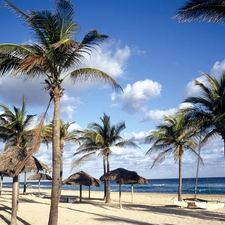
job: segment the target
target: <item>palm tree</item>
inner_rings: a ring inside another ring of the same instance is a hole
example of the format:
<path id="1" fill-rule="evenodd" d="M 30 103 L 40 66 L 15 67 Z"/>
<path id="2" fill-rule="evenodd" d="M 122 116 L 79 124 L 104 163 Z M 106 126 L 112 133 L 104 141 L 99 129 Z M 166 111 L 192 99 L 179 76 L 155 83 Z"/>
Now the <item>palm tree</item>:
<path id="1" fill-rule="evenodd" d="M 225 100 L 224 102 L 225 96 L 225 73 L 222 73 L 220 80 L 219 80 L 205 73 L 201 73 L 205 76 L 208 82 L 208 86 L 202 83 L 195 79 L 195 83 L 201 90 L 201 96 L 192 96 L 185 99 L 184 102 L 190 103 L 193 105 L 183 110 L 191 119 L 193 121 L 198 125 L 201 130 L 205 130 L 206 134 L 201 143 L 206 143 L 209 139 L 219 135 L 222 137 L 224 144 L 224 156 L 225 154 Z"/>
<path id="2" fill-rule="evenodd" d="M 70 122 L 63 122 L 61 119 L 60 121 L 60 141 L 61 159 L 60 170 L 61 170 L 60 174 L 61 178 L 60 178 L 62 183 L 63 171 L 63 156 L 64 146 L 65 142 L 78 142 L 78 135 L 76 131 L 75 130 L 69 131 L 69 127 L 75 122 L 68 123 Z M 52 142 L 53 128 L 53 121 L 50 122 L 50 123 L 45 126 L 44 127 L 43 134 L 42 138 L 44 143 L 45 142 L 48 145 L 49 142 Z"/>
<path id="3" fill-rule="evenodd" d="M 23 95 L 22 102 L 22 107 L 21 109 L 14 106 L 13 107 L 14 112 L 9 109 L 6 105 L 2 104 L 0 104 L 0 109 L 1 107 L 4 111 L 0 115 L 0 138 L 4 141 L 6 142 L 4 150 L 5 149 L 6 150 L 10 147 L 15 146 L 24 148 L 31 144 L 32 137 L 32 133 L 31 126 L 33 124 L 34 120 L 36 117 L 36 115 L 26 115 L 26 99 Z"/>
<path id="4" fill-rule="evenodd" d="M 190 0 L 186 2 L 184 6 L 178 9 L 178 13 L 173 17 L 175 18 L 182 22 L 191 22 L 197 20 L 205 21 L 224 24 L 225 14 L 224 0 Z"/>
<path id="5" fill-rule="evenodd" d="M 103 168 L 104 174 L 110 171 L 110 166 L 109 157 L 112 152 L 111 149 L 113 146 L 118 147 L 126 147 L 124 146 L 138 147 L 133 141 L 129 140 L 125 140 L 119 135 L 126 127 L 125 122 L 121 122 L 116 125 L 111 125 L 110 121 L 110 117 L 104 113 L 103 117 L 99 117 L 103 125 L 96 123 L 91 123 L 88 125 L 88 129 L 83 131 L 83 135 L 80 139 L 81 143 L 82 143 L 74 155 L 75 156 L 79 154 L 83 154 L 83 156 L 79 159 L 74 162 L 73 167 L 79 164 L 89 157 L 98 153 L 103 156 Z M 105 193 L 106 203 L 110 203 L 110 180 L 107 183 L 107 195 L 106 192 L 106 184 L 105 187 Z"/>
<path id="6" fill-rule="evenodd" d="M 4 104 L 0 104 L 0 108 L 3 109 L 3 113 L 0 114 L 0 137 L 5 143 L 6 141 L 5 147 L 5 151 L 11 147 L 15 147 L 15 146 L 19 149 L 23 148 L 24 149 L 28 149 L 32 144 L 33 136 L 33 132 L 32 125 L 37 115 L 26 115 L 26 100 L 23 96 L 22 103 L 22 109 L 13 106 L 13 112 Z M 18 186 L 19 179 L 19 175 L 16 175 L 13 179 L 13 187 L 12 203 L 11 224 L 16 224 L 17 211 L 18 207 L 18 200 L 19 184 Z M 24 184 L 24 193 L 26 193 L 26 186 L 25 181 Z M 24 181 L 26 180 L 26 175 L 24 175 Z"/>
<path id="7" fill-rule="evenodd" d="M 61 185 L 60 178 L 60 138 L 60 121 L 59 117 L 60 101 L 64 91 L 62 84 L 65 79 L 69 76 L 75 82 L 79 81 L 82 82 L 89 80 L 102 80 L 110 85 L 117 90 L 123 90 L 112 77 L 100 70 L 92 68 L 80 68 L 84 55 L 91 54 L 91 51 L 96 49 L 96 45 L 108 38 L 108 36 L 99 34 L 95 29 L 90 31 L 86 34 L 81 42 L 74 39 L 75 34 L 79 28 L 78 24 L 73 21 L 74 15 L 74 9 L 70 0 L 61 0 L 55 1 L 55 8 L 54 12 L 45 10 L 39 11 L 30 11 L 26 13 L 8 1 L 5 0 L 5 4 L 19 16 L 33 31 L 36 42 L 31 44 L 20 44 L 6 43 L 0 44 L 0 75 L 6 75 L 17 76 L 29 79 L 40 77 L 46 82 L 46 90 L 48 90 L 50 95 L 50 100 L 54 103 L 53 121 L 52 164 L 53 169 L 52 174 L 52 182 L 51 201 L 49 219 L 48 225 L 56 225 L 58 222 L 58 198 Z"/>
<path id="8" fill-rule="evenodd" d="M 179 113 L 175 116 L 165 116 L 163 124 L 158 126 L 156 130 L 151 131 L 149 135 L 146 137 L 145 142 L 148 143 L 153 143 L 153 145 L 147 150 L 146 154 L 159 153 L 154 160 L 151 169 L 156 165 L 161 163 L 165 158 L 171 154 L 173 154 L 175 162 L 179 161 L 179 173 L 178 196 L 178 200 L 181 201 L 182 199 L 182 159 L 184 150 L 188 150 L 196 155 L 198 155 L 195 150 L 196 144 L 195 140 L 196 134 L 196 130 L 191 126 L 189 126 L 189 122 L 186 118 L 182 113 Z"/>

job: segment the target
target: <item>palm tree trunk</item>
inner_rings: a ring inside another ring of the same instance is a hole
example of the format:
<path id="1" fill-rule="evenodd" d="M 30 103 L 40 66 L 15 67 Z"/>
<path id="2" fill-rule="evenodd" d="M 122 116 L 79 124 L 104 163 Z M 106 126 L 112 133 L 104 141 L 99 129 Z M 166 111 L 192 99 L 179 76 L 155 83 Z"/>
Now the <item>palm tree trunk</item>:
<path id="1" fill-rule="evenodd" d="M 103 156 L 103 167 L 104 175 L 106 172 L 106 163 L 105 156 Z M 104 180 L 104 200 L 106 200 L 107 189 L 106 188 L 106 180 Z"/>
<path id="2" fill-rule="evenodd" d="M 2 193 L 2 189 L 3 179 L 3 175 L 1 175 L 0 184 L 0 197 Z"/>
<path id="3" fill-rule="evenodd" d="M 24 174 L 24 185 L 23 194 L 26 195 L 26 171 Z"/>
<path id="4" fill-rule="evenodd" d="M 80 202 L 82 202 L 82 184 L 80 184 Z"/>
<path id="5" fill-rule="evenodd" d="M 53 126 L 53 130 L 52 151 L 52 165 L 53 169 L 52 174 L 52 179 L 51 200 L 51 204 L 50 209 L 49 220 L 48 225 L 57 225 L 58 223 L 58 207 L 60 195 L 61 186 L 60 177 L 60 166 L 61 162 L 60 143 L 60 121 L 59 117 L 60 101 L 60 87 L 61 86 L 57 85 L 52 89 L 53 94 L 54 106 Z"/>
<path id="6" fill-rule="evenodd" d="M 18 201 L 18 195 L 19 181 L 18 176 L 14 176 L 16 177 L 13 177 L 13 181 L 12 194 L 12 205 L 11 220 L 11 225 L 17 225 L 17 217 Z"/>
<path id="7" fill-rule="evenodd" d="M 110 193 L 110 180 L 108 180 L 107 183 L 107 192 L 106 199 L 106 203 L 110 203 L 111 202 Z M 109 159 L 109 155 L 107 155 L 107 172 L 111 171 L 110 170 Z"/>
<path id="8" fill-rule="evenodd" d="M 64 146 L 62 147 L 61 145 L 60 150 L 61 157 L 60 166 L 60 183 L 59 198 L 59 202 L 60 200 L 62 186 L 63 170 L 63 150 Z"/>
<path id="9" fill-rule="evenodd" d="M 178 192 L 178 201 L 182 201 L 182 154 L 179 158 L 179 177 Z"/>

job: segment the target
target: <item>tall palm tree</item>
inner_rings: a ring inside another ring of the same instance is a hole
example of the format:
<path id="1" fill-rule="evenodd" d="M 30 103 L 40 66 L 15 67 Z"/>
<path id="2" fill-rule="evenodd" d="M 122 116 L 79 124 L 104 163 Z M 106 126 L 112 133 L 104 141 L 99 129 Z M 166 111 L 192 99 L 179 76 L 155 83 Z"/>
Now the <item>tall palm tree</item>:
<path id="1" fill-rule="evenodd" d="M 18 147 L 18 150 L 22 148 L 26 150 L 31 147 L 33 138 L 33 131 L 32 126 L 36 115 L 26 115 L 26 100 L 24 96 L 22 100 L 22 105 L 21 109 L 13 106 L 13 111 L 4 104 L 0 104 L 0 108 L 4 111 L 0 115 L 0 137 L 5 143 L 5 151 L 11 147 Z M 18 207 L 18 199 L 19 185 L 18 186 L 19 179 L 19 175 L 16 175 L 13 179 L 13 187 L 12 203 L 11 224 L 16 224 L 17 211 Z M 24 184 L 24 193 L 26 193 L 26 186 L 25 181 Z M 26 180 L 26 175 L 24 175 L 24 181 Z"/>
<path id="2" fill-rule="evenodd" d="M 125 140 L 119 135 L 126 127 L 125 122 L 121 122 L 115 125 L 111 126 L 110 117 L 104 113 L 103 117 L 99 117 L 103 125 L 96 123 L 91 123 L 88 125 L 88 129 L 83 131 L 83 136 L 79 139 L 81 140 L 81 144 L 74 155 L 83 154 L 83 156 L 79 159 L 74 162 L 73 167 L 79 164 L 89 157 L 97 153 L 103 156 L 103 166 L 104 174 L 110 171 L 110 164 L 109 157 L 112 152 L 111 148 L 114 146 L 119 147 L 138 147 L 133 141 L 129 140 Z M 107 183 L 107 194 L 106 191 L 106 184 L 105 187 L 105 193 L 106 203 L 109 203 L 111 201 L 110 196 L 110 180 Z"/>
<path id="3" fill-rule="evenodd" d="M 202 83 L 195 79 L 195 83 L 201 90 L 201 94 L 198 96 L 192 96 L 185 99 L 184 102 L 191 103 L 193 106 L 183 109 L 184 113 L 188 114 L 192 121 L 196 121 L 198 125 L 201 130 L 205 130 L 206 134 L 201 143 L 206 143 L 210 139 L 218 135 L 222 137 L 224 144 L 224 156 L 225 154 L 225 100 L 224 102 L 225 96 L 225 71 L 221 76 L 220 80 L 217 79 L 205 73 L 201 73 L 205 76 L 208 82 L 207 85 Z"/>
<path id="4" fill-rule="evenodd" d="M 60 176 L 61 181 L 62 183 L 63 171 L 63 154 L 65 142 L 78 142 L 78 134 L 75 130 L 69 131 L 69 127 L 75 122 L 68 123 L 70 122 L 65 122 L 61 120 L 60 121 L 60 142 L 61 158 L 60 171 L 61 169 Z M 50 123 L 44 126 L 43 134 L 42 136 L 43 142 L 44 142 L 48 145 L 49 142 L 52 142 L 53 128 L 53 121 L 50 122 Z"/>
<path id="5" fill-rule="evenodd" d="M 5 4 L 19 16 L 29 27 L 33 31 L 36 42 L 31 44 L 20 44 L 6 43 L 0 44 L 0 75 L 6 75 L 17 76 L 29 79 L 39 77 L 44 79 L 46 84 L 46 90 L 48 90 L 50 95 L 50 100 L 54 103 L 53 122 L 52 166 L 53 168 L 52 175 L 53 179 L 52 182 L 51 201 L 49 219 L 48 225 L 56 225 L 58 222 L 58 198 L 61 185 L 60 178 L 60 128 L 60 121 L 59 117 L 60 101 L 64 91 L 62 84 L 65 79 L 69 76 L 75 82 L 79 81 L 82 82 L 89 80 L 102 80 L 110 85 L 117 90 L 123 90 L 112 77 L 100 70 L 92 68 L 80 68 L 84 55 L 91 54 L 91 51 L 96 49 L 96 45 L 108 38 L 108 36 L 99 34 L 96 29 L 89 31 L 80 42 L 73 38 L 79 28 L 77 23 L 73 21 L 74 15 L 74 9 L 70 0 L 59 0 L 55 1 L 55 9 L 53 12 L 45 10 L 39 11 L 29 11 L 26 13 L 8 1 L 4 0 Z"/>
<path id="6" fill-rule="evenodd" d="M 162 125 L 157 126 L 156 130 L 151 131 L 149 135 L 145 139 L 145 143 L 153 143 L 153 145 L 147 150 L 146 154 L 158 153 L 152 164 L 151 169 L 156 165 L 161 163 L 165 158 L 171 154 L 172 154 L 176 163 L 177 159 L 179 162 L 179 172 L 178 195 L 178 200 L 181 201 L 182 199 L 182 161 L 184 150 L 188 150 L 196 155 L 198 155 L 195 150 L 196 144 L 195 140 L 196 134 L 196 129 L 193 129 L 192 126 L 188 126 L 188 121 L 182 113 L 179 113 L 175 116 L 165 116 L 164 121 Z"/>
<path id="7" fill-rule="evenodd" d="M 223 0 L 188 0 L 190 1 L 186 1 L 185 5 L 182 7 L 178 9 L 178 13 L 173 17 L 175 18 L 182 22 L 191 22 L 196 20 L 205 21 L 224 24 L 225 20 L 225 1 Z"/>

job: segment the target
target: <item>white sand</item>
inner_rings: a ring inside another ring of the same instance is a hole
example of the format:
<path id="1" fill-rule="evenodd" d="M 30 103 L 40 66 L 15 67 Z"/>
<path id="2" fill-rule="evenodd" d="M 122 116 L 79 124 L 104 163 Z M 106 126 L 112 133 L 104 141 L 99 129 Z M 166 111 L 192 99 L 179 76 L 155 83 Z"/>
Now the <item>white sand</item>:
<path id="1" fill-rule="evenodd" d="M 112 192 L 111 195 L 112 203 L 105 203 L 103 200 L 103 192 L 91 191 L 91 199 L 88 199 L 88 192 L 83 190 L 83 201 L 79 202 L 79 191 L 66 191 L 62 190 L 61 200 L 59 204 L 59 214 L 58 225 L 73 225 L 80 224 L 84 225 L 111 224 L 131 224 L 146 225 L 155 224 L 170 225 L 174 224 L 185 225 L 204 225 L 208 224 L 213 225 L 217 225 L 225 224 L 225 207 L 214 210 L 179 208 L 174 205 L 174 200 L 177 200 L 177 195 L 175 194 L 134 193 L 133 203 L 131 203 L 131 193 L 122 193 L 122 200 L 123 208 L 119 209 L 119 196 L 117 192 Z M 27 195 L 20 195 L 18 215 L 18 225 L 47 225 L 48 221 L 50 206 L 50 190 L 41 190 L 41 197 L 38 197 L 37 190 L 33 189 L 27 189 Z M 10 224 L 11 212 L 11 189 L 3 189 L 0 204 L 0 225 Z M 210 200 L 218 200 L 225 203 L 225 196 L 202 196 L 198 196 Z M 71 200 L 75 200 L 75 202 L 67 202 L 67 197 Z M 194 197 L 190 195 L 183 195 L 183 197 Z"/>

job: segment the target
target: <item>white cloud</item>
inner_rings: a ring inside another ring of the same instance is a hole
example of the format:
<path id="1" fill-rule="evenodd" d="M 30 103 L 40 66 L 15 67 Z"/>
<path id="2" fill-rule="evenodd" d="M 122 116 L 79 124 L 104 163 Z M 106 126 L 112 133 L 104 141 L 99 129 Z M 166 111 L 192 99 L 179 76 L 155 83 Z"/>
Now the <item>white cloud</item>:
<path id="1" fill-rule="evenodd" d="M 162 123 L 164 118 L 164 116 L 168 116 L 171 115 L 173 116 L 179 109 L 183 109 L 191 106 L 191 104 L 187 103 L 182 103 L 177 107 L 179 108 L 173 108 L 166 110 L 151 110 L 145 113 L 144 117 L 141 120 L 141 122 L 152 121 L 156 123 Z"/>
<path id="2" fill-rule="evenodd" d="M 222 72 L 225 72 L 225 58 L 223 61 L 219 62 L 218 61 L 214 64 L 212 69 L 211 70 L 211 75 L 217 78 L 221 76 Z"/>
<path id="3" fill-rule="evenodd" d="M 131 84 L 127 84 L 126 88 L 125 88 L 123 93 L 120 94 L 114 93 L 111 96 L 111 100 L 112 100 L 114 104 L 121 104 L 123 110 L 128 112 L 132 114 L 141 111 L 141 112 L 146 111 L 147 107 L 147 104 L 146 104 L 149 100 L 157 97 L 160 96 L 161 91 L 162 87 L 158 82 L 154 82 L 151 80 L 147 79 L 142 81 L 138 81 L 132 85 Z"/>
<path id="4" fill-rule="evenodd" d="M 112 51 L 112 46 L 103 46 L 106 48 L 97 48 L 97 52 L 92 52 L 92 56 L 90 57 L 86 56 L 86 62 L 85 60 L 82 66 L 85 67 L 93 67 L 101 70 L 105 72 L 111 76 L 115 78 L 117 77 L 121 77 L 125 72 L 126 64 L 128 60 L 131 56 L 131 52 L 130 47 L 126 46 L 122 48 L 117 47 L 115 51 Z"/>
<path id="5" fill-rule="evenodd" d="M 125 133 L 124 135 L 124 139 L 132 140 L 133 141 L 138 145 L 144 144 L 145 142 L 145 137 L 149 134 L 149 130 L 148 132 L 141 131 L 136 133 L 137 132 L 132 131 L 131 133 Z"/>
<path id="6" fill-rule="evenodd" d="M 206 85 L 208 85 L 209 84 L 206 78 L 203 75 L 191 81 L 186 85 L 186 87 L 184 91 L 184 97 L 186 98 L 190 96 L 200 96 L 201 94 L 201 90 L 198 85 L 197 87 L 195 84 L 195 80 L 197 80 L 202 83 Z M 223 62 L 218 62 L 218 61 L 214 64 L 211 70 L 211 74 L 208 75 L 215 77 L 216 79 L 220 79 L 222 72 L 225 72 L 225 60 L 221 61 Z"/>
<path id="7" fill-rule="evenodd" d="M 74 98 L 76 97 L 70 97 L 66 94 L 64 94 L 61 99 L 60 106 L 61 104 L 60 110 L 62 117 L 70 119 L 74 118 L 73 117 L 74 112 L 75 114 L 75 110 L 78 105 L 83 104 L 80 100 L 80 98 L 78 97 Z"/>
<path id="8" fill-rule="evenodd" d="M 175 108 L 170 108 L 172 109 L 164 110 L 151 110 L 145 113 L 144 117 L 142 118 L 141 122 L 149 121 L 153 121 L 157 123 L 161 123 L 163 120 L 164 116 L 169 115 L 174 115 L 177 111 L 177 109 Z"/>

